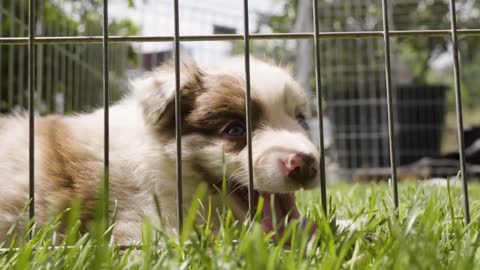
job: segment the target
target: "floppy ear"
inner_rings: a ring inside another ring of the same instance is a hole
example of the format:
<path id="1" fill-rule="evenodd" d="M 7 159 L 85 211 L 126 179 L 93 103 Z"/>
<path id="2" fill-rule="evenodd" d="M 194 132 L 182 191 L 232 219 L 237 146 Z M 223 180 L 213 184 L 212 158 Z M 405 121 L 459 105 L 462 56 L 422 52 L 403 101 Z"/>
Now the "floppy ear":
<path id="1" fill-rule="evenodd" d="M 170 122 L 174 119 L 176 86 L 175 83 L 175 72 L 174 65 L 169 63 L 158 68 L 143 78 L 133 82 L 134 94 L 137 99 L 140 103 L 144 118 L 146 123 L 156 127 L 160 127 Z M 190 106 L 192 106 L 195 99 L 202 90 L 202 81 L 204 73 L 201 69 L 192 62 L 182 62 L 180 68 L 180 88 L 182 99 L 182 112 L 188 111 Z"/>

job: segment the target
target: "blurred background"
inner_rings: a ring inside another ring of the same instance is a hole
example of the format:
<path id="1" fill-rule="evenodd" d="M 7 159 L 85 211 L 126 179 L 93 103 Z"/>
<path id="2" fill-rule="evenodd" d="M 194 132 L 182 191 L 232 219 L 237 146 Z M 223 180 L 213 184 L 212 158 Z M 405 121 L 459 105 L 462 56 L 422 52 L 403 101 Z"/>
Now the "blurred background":
<path id="1" fill-rule="evenodd" d="M 383 38 L 322 38 L 320 42 L 321 50 L 321 70 L 327 155 L 327 176 L 329 181 L 354 181 L 387 179 L 390 175 L 389 162 Z M 458 173 L 458 150 L 453 85 L 452 48 L 449 37 L 412 36 L 392 39 L 392 72 L 397 153 L 400 179 L 425 179 L 454 176 Z M 44 115 L 52 113 L 67 114 L 90 111 L 102 105 L 102 44 L 85 43 L 81 44 L 38 44 L 35 72 L 36 103 L 37 114 Z M 86 36 L 102 34 L 102 8 L 100 0 L 37 0 L 36 36 Z M 480 172 L 480 98 L 480 36 L 459 37 L 463 103 L 467 157 L 470 173 L 477 177 Z M 110 35 L 173 35 L 173 0 L 109 0 Z M 128 90 L 128 81 L 172 58 L 173 42 L 149 42 L 145 43 L 110 43 L 110 86 L 112 102 L 119 99 Z M 181 0 L 180 5 L 180 35 L 243 34 L 243 1 Z M 318 141 L 318 126 L 316 106 L 313 54 L 313 40 L 251 40 L 251 52 L 254 56 L 272 58 L 279 64 L 291 67 L 297 79 L 312 98 L 308 113 L 313 137 Z M 264 0 L 250 2 L 250 29 L 252 33 L 312 32 L 312 0 Z M 363 31 L 382 30 L 381 0 L 319 0 L 320 31 Z M 27 45 L 0 45 L 0 113 L 20 112 L 26 109 L 28 100 L 27 79 Z M 450 29 L 448 1 L 442 0 L 390 0 L 389 15 L 392 30 Z M 243 41 L 202 41 L 198 42 L 181 42 L 182 53 L 191 55 L 199 64 L 209 64 L 227 56 L 243 54 Z M 0 0 L 0 37 L 28 37 L 28 0 Z M 459 29 L 480 29 L 480 0 L 457 0 L 457 17 Z"/>

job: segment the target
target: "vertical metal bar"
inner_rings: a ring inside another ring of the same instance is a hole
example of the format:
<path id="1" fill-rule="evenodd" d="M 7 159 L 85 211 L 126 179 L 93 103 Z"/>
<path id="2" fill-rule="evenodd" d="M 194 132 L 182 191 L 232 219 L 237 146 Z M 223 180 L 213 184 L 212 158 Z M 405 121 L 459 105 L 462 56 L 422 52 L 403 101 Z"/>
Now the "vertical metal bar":
<path id="1" fill-rule="evenodd" d="M 74 87 L 73 72 L 74 68 L 73 61 L 72 59 L 75 54 L 75 45 L 70 44 L 66 44 L 66 49 L 69 53 L 69 56 L 67 56 L 67 64 L 66 71 L 67 69 L 66 80 L 66 91 L 64 99 L 65 105 L 65 112 L 68 114 L 72 112 L 74 106 L 72 97 L 74 96 Z M 67 24 L 67 31 L 66 35 L 69 36 L 73 33 L 74 33 L 74 29 Z"/>
<path id="2" fill-rule="evenodd" d="M 35 190 L 34 183 L 35 185 L 34 172 L 34 114 L 35 116 L 34 99 L 35 92 L 34 85 L 34 78 L 35 56 L 35 48 L 34 44 L 35 30 L 35 0 L 29 0 L 29 31 L 28 54 L 28 79 L 29 101 L 29 198 L 30 202 L 29 211 L 29 218 L 32 219 L 35 215 Z M 30 234 L 30 238 L 33 237 L 33 229 Z"/>
<path id="3" fill-rule="evenodd" d="M 344 81 L 345 89 L 347 90 L 346 95 L 346 101 L 348 105 L 345 108 L 347 112 L 346 117 L 348 125 L 346 130 L 347 140 L 347 146 L 349 150 L 347 155 L 349 160 L 350 166 L 352 172 L 351 175 L 360 167 L 358 162 L 361 158 L 360 153 L 358 150 L 358 141 L 360 137 L 361 130 L 357 124 L 356 119 L 356 114 L 355 110 L 360 107 L 358 99 L 356 95 L 358 90 L 356 88 L 358 83 L 352 70 L 352 66 L 357 65 L 353 63 L 346 64 L 348 58 L 353 57 L 353 53 L 351 57 L 346 53 L 344 53 L 340 62 L 342 81 Z M 342 51 L 349 52 L 353 52 L 354 50 L 352 43 L 353 39 L 341 40 L 342 47 Z M 346 18 L 353 16 L 352 9 L 353 4 L 349 1 L 347 1 L 343 8 L 344 13 L 342 15 Z M 338 13 L 342 11 L 337 9 Z"/>
<path id="4" fill-rule="evenodd" d="M 87 61 L 87 57 L 86 53 L 88 49 L 89 45 L 90 44 L 85 44 L 82 46 L 80 59 L 78 60 L 79 70 L 77 75 L 79 78 L 80 91 L 79 92 L 79 110 L 84 112 L 85 108 L 85 104 L 84 97 L 87 90 L 85 85 L 86 85 L 85 75 L 86 71 L 86 70 L 85 66 L 89 63 Z M 111 66 L 111 63 L 109 60 L 109 70 Z M 109 51 L 111 48 L 110 47 L 109 45 Z"/>
<path id="5" fill-rule="evenodd" d="M 181 135 L 181 88 L 180 81 L 180 50 L 179 27 L 179 0 L 174 0 L 174 45 L 175 49 L 174 53 L 175 61 L 175 85 L 176 89 L 175 96 L 175 116 L 176 128 L 175 132 L 176 136 L 176 170 L 177 192 L 178 230 L 180 234 L 183 226 L 183 191 L 182 174 Z"/>
<path id="6" fill-rule="evenodd" d="M 85 72 L 85 80 L 86 80 L 84 88 L 85 94 L 84 102 L 85 104 L 85 108 L 90 109 L 91 107 L 90 99 L 91 95 L 92 88 L 91 85 L 91 80 L 87 79 L 91 76 L 93 76 L 93 74 L 89 74 L 92 72 L 88 69 L 86 69 Z M 91 60 L 91 50 L 92 46 L 88 46 L 85 51 L 86 55 L 84 58 L 86 63 L 86 65 L 91 65 L 92 61 Z"/>
<path id="7" fill-rule="evenodd" d="M 389 147 L 391 170 L 392 190 L 393 194 L 394 206 L 397 210 L 399 205 L 398 198 L 398 187 L 396 165 L 396 157 L 395 138 L 394 127 L 393 104 L 391 76 L 390 44 L 389 26 L 388 13 L 388 5 L 387 0 L 382 0 L 383 31 L 384 42 L 385 64 L 386 89 L 387 105 L 388 128 L 389 138 Z"/>
<path id="8" fill-rule="evenodd" d="M 80 95 L 81 87 L 80 76 L 79 76 L 81 68 L 80 61 L 81 63 L 80 57 L 82 49 L 84 45 L 85 44 L 77 44 L 74 46 L 75 50 L 75 54 L 77 55 L 76 59 L 72 58 L 74 70 L 73 73 L 74 86 L 75 86 L 74 90 L 74 94 L 72 96 L 72 101 L 73 107 L 75 111 L 79 111 L 80 109 Z M 102 56 L 102 62 L 103 60 L 103 54 Z"/>
<path id="9" fill-rule="evenodd" d="M 57 44 L 56 43 L 53 47 L 54 56 L 53 54 L 54 71 L 53 82 L 53 87 L 50 92 L 50 96 L 48 98 L 50 112 L 55 112 L 56 107 L 55 100 L 55 96 L 58 89 L 59 84 L 60 80 L 60 75 L 61 69 L 60 65 L 61 47 L 63 45 Z M 60 35 L 60 24 L 58 23 L 53 27 L 54 35 Z"/>
<path id="10" fill-rule="evenodd" d="M 67 61 L 67 78 L 66 76 L 67 89 L 65 97 L 66 111 L 67 113 L 71 113 L 73 110 L 74 106 L 73 101 L 74 91 L 75 83 L 74 85 L 73 74 L 74 66 L 72 58 L 72 56 L 68 56 Z M 67 44 L 66 46 L 68 51 L 73 55 L 74 55 L 75 51 L 75 45 Z M 68 34 L 69 34 L 71 29 L 69 29 Z"/>
<path id="11" fill-rule="evenodd" d="M 4 103 L 7 99 L 6 93 L 7 94 L 6 88 L 4 89 L 5 86 L 2 85 L 2 83 L 0 83 L 0 88 L 2 88 L 2 90 L 0 92 L 0 113 L 5 109 L 9 109 L 3 107 L 6 106 L 6 104 Z M 0 81 L 2 81 L 3 80 L 2 71 L 3 64 L 2 57 L 3 48 L 4 47 L 0 46 Z M 0 22 L 4 21 L 3 20 L 3 6 L 0 6 Z M 3 32 L 4 31 L 0 30 L 0 34 L 3 34 Z M 6 94 L 5 95 L 5 96 L 2 95 Z"/>
<path id="12" fill-rule="evenodd" d="M 97 67 L 99 62 L 99 56 L 101 52 L 102 51 L 100 47 L 96 47 L 95 45 L 94 49 L 95 48 L 94 52 L 95 58 L 95 62 L 94 66 Z M 97 106 L 101 105 L 102 95 L 102 93 L 98 93 L 96 96 L 97 102 Z M 100 79 L 99 80 L 96 76 L 92 77 L 95 78 L 95 83 L 97 86 L 100 82 L 101 84 Z M 99 70 L 95 70 L 95 72 L 99 73 L 100 72 Z"/>
<path id="13" fill-rule="evenodd" d="M 365 71 L 367 79 L 366 80 L 366 92 L 368 104 L 370 104 L 369 111 L 367 119 L 370 119 L 369 128 L 373 131 L 374 137 L 370 142 L 370 159 L 372 165 L 379 168 L 380 159 L 379 158 L 380 154 L 378 141 L 381 140 L 381 137 L 378 126 L 379 122 L 377 120 L 377 104 L 375 101 L 376 78 L 375 74 L 378 72 L 373 68 L 376 62 L 375 57 L 373 46 L 373 42 L 376 42 L 376 40 L 369 39 L 365 41 L 367 54 L 366 59 L 372 59 L 373 61 L 366 62 L 367 70 Z M 372 75 L 370 70 L 375 70 Z"/>
<path id="14" fill-rule="evenodd" d="M 40 109 L 41 114 L 43 110 L 42 102 L 43 84 L 43 66 L 44 61 L 43 54 L 44 45 L 40 44 L 37 47 L 36 55 L 37 59 L 36 66 L 37 71 L 36 72 L 36 88 L 37 96 L 39 99 Z M 43 21 L 42 20 L 43 14 L 43 6 L 40 6 L 40 8 L 37 12 L 36 16 L 37 16 L 39 22 Z M 37 35 L 43 35 L 43 25 L 40 25 L 40 29 L 37 33 Z"/>
<path id="15" fill-rule="evenodd" d="M 95 47 L 95 53 L 96 57 L 95 66 L 98 66 L 99 60 L 99 56 L 101 53 L 102 49 L 99 47 Z M 100 105 L 101 105 L 102 96 L 100 92 L 100 95 L 97 95 L 97 102 L 98 100 L 97 106 Z M 93 77 L 96 78 L 96 82 L 97 84 L 101 83 L 99 78 Z M 101 71 L 96 70 L 99 72 Z"/>
<path id="16" fill-rule="evenodd" d="M 67 81 L 66 77 L 67 77 L 68 50 L 68 46 L 66 45 L 61 46 L 64 50 L 64 51 L 62 59 L 61 70 L 62 72 L 61 79 L 63 83 L 63 88 L 61 91 L 61 99 L 62 97 L 61 107 L 57 108 L 57 113 L 59 113 L 64 114 L 66 110 L 65 109 L 66 105 Z M 69 24 L 65 23 L 62 28 L 62 35 L 67 35 L 67 29 L 68 25 Z"/>
<path id="17" fill-rule="evenodd" d="M 251 103 L 251 93 L 250 70 L 250 48 L 249 44 L 250 40 L 249 25 L 249 15 L 248 0 L 243 0 L 243 9 L 244 14 L 243 18 L 244 22 L 244 47 L 245 69 L 246 97 L 246 126 L 247 134 L 246 134 L 248 166 L 248 197 L 249 215 L 251 220 L 255 219 L 254 218 L 254 179 L 253 172 L 252 149 L 252 126 Z"/>
<path id="18" fill-rule="evenodd" d="M 470 223 L 470 211 L 469 206 L 468 185 L 467 180 L 468 180 L 466 167 L 465 156 L 465 149 L 463 131 L 463 117 L 462 110 L 461 87 L 461 83 L 459 61 L 459 53 L 457 35 L 456 9 L 454 0 L 450 0 L 451 29 L 451 35 L 453 51 L 454 71 L 455 91 L 455 95 L 456 113 L 457 121 L 458 141 L 459 145 L 460 167 L 463 191 L 464 199 L 464 212 L 465 216 L 464 218 L 466 224 Z"/>
<path id="19" fill-rule="evenodd" d="M 314 34 L 315 35 L 314 42 L 314 46 L 315 50 L 314 54 L 315 60 L 315 80 L 316 84 L 317 104 L 317 112 L 319 128 L 319 135 L 320 157 L 319 163 L 320 181 L 321 198 L 322 208 L 325 214 L 328 214 L 326 187 L 325 161 L 324 140 L 323 110 L 322 100 L 322 96 L 321 73 L 320 59 L 321 55 L 319 41 L 319 28 L 318 5 L 318 0 L 314 0 L 313 4 Z"/>
<path id="20" fill-rule="evenodd" d="M 104 199 L 105 221 L 108 227 L 109 201 L 109 78 L 108 73 L 109 69 L 108 62 L 109 64 L 108 51 L 109 47 L 108 46 L 108 0 L 104 0 L 103 3 L 103 75 L 104 115 Z"/>
<path id="21" fill-rule="evenodd" d="M 14 79 L 15 55 L 15 45 L 10 45 L 9 47 L 8 60 L 8 69 L 7 67 L 8 73 L 8 107 L 10 112 L 11 112 L 14 106 L 14 91 L 13 93 L 15 77 Z M 15 5 L 13 1 L 10 4 L 10 25 L 9 34 L 12 38 L 15 34 Z"/>
<path id="22" fill-rule="evenodd" d="M 18 51 L 18 56 L 17 91 L 17 105 L 23 110 L 26 106 L 26 98 L 27 94 L 25 90 L 24 85 L 25 77 L 29 75 L 25 73 L 24 63 L 25 61 L 25 51 L 24 46 L 20 46 L 20 48 Z M 24 36 L 27 29 L 25 27 L 25 13 L 26 9 L 25 5 L 25 1 L 19 1 L 19 30 L 21 36 Z M 30 30 L 29 28 L 28 26 L 28 30 Z"/>
<path id="23" fill-rule="evenodd" d="M 48 67 L 45 73 L 45 78 L 46 82 L 45 91 L 44 97 L 42 97 L 42 102 L 44 102 L 47 111 L 51 111 L 50 103 L 48 101 L 48 97 L 52 94 L 50 94 L 54 86 L 53 77 L 53 70 L 54 66 L 53 61 L 53 53 L 55 44 L 47 45 L 45 45 L 45 61 L 48 61 Z M 53 31 L 53 27 L 51 22 L 46 25 L 46 35 L 52 35 Z"/>
<path id="24" fill-rule="evenodd" d="M 67 54 L 66 45 L 58 44 L 58 48 L 61 50 L 59 62 L 59 84 L 61 87 L 60 89 L 56 89 L 54 96 L 54 105 L 53 112 L 56 113 L 62 113 L 64 112 L 63 108 L 61 108 L 59 100 L 59 97 L 62 93 L 64 96 L 65 90 L 65 72 L 66 68 L 65 63 L 65 59 Z M 59 35 L 65 36 L 66 34 L 64 26 L 65 26 L 63 23 L 59 25 Z M 62 1 L 60 1 L 59 4 L 62 4 Z"/>

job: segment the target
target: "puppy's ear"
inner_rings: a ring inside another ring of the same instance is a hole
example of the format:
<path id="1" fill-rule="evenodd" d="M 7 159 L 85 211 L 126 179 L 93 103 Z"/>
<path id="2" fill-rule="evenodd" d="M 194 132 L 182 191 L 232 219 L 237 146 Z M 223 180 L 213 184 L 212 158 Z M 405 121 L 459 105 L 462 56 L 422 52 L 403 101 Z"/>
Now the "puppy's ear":
<path id="1" fill-rule="evenodd" d="M 156 127 L 160 127 L 170 122 L 174 119 L 176 86 L 175 83 L 175 69 L 173 64 L 169 63 L 158 68 L 140 80 L 133 82 L 134 94 L 137 99 L 140 103 L 146 123 Z M 203 80 L 204 72 L 196 65 L 192 62 L 182 61 L 180 68 L 180 88 L 182 99 L 182 112 L 188 111 L 199 94 L 203 89 Z"/>

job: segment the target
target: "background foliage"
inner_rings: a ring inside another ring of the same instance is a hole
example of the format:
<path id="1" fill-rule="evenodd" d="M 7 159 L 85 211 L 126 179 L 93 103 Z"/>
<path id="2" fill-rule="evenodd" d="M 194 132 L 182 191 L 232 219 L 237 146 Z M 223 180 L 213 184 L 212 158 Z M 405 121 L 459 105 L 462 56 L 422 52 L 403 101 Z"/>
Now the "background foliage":
<path id="1" fill-rule="evenodd" d="M 42 1 L 41 5 L 37 3 L 36 8 L 37 26 L 36 35 L 45 36 L 67 36 L 90 35 L 102 35 L 101 1 L 97 0 L 78 1 L 70 0 L 63 0 L 60 5 L 58 1 Z M 27 83 L 28 53 L 27 45 L 20 46 L 16 45 L 0 46 L 1 53 L 0 72 L 0 112 L 8 112 L 10 109 L 8 105 L 9 101 L 16 105 L 26 108 L 28 95 Z M 53 70 L 55 74 L 60 72 L 58 64 L 48 51 L 52 50 L 66 58 L 65 66 L 75 68 L 89 63 L 82 63 L 82 58 L 86 58 L 87 46 L 95 47 L 101 52 L 101 45 L 84 45 L 80 44 L 70 45 L 56 45 L 37 45 L 37 59 L 43 59 L 37 62 L 36 70 Z M 28 36 L 28 0 L 3 0 L 0 5 L 1 16 L 0 25 L 0 36 L 7 37 L 23 37 Z M 134 35 L 139 33 L 139 27 L 127 19 L 110 20 L 109 30 L 111 35 Z M 48 91 L 66 92 L 67 84 L 66 80 L 54 80 L 54 85 L 50 86 L 54 90 L 48 89 L 43 92 L 41 99 L 46 100 Z M 117 84 L 111 83 L 111 95 L 113 100 L 120 97 L 123 89 Z M 132 48 L 127 46 L 129 66 L 137 66 L 137 57 Z M 91 77 L 101 78 L 102 69 L 100 65 L 88 68 Z M 124 71 L 113 71 L 111 75 L 113 79 L 125 77 Z M 96 84 L 90 86 L 101 91 L 102 87 L 100 80 L 95 80 Z"/>

